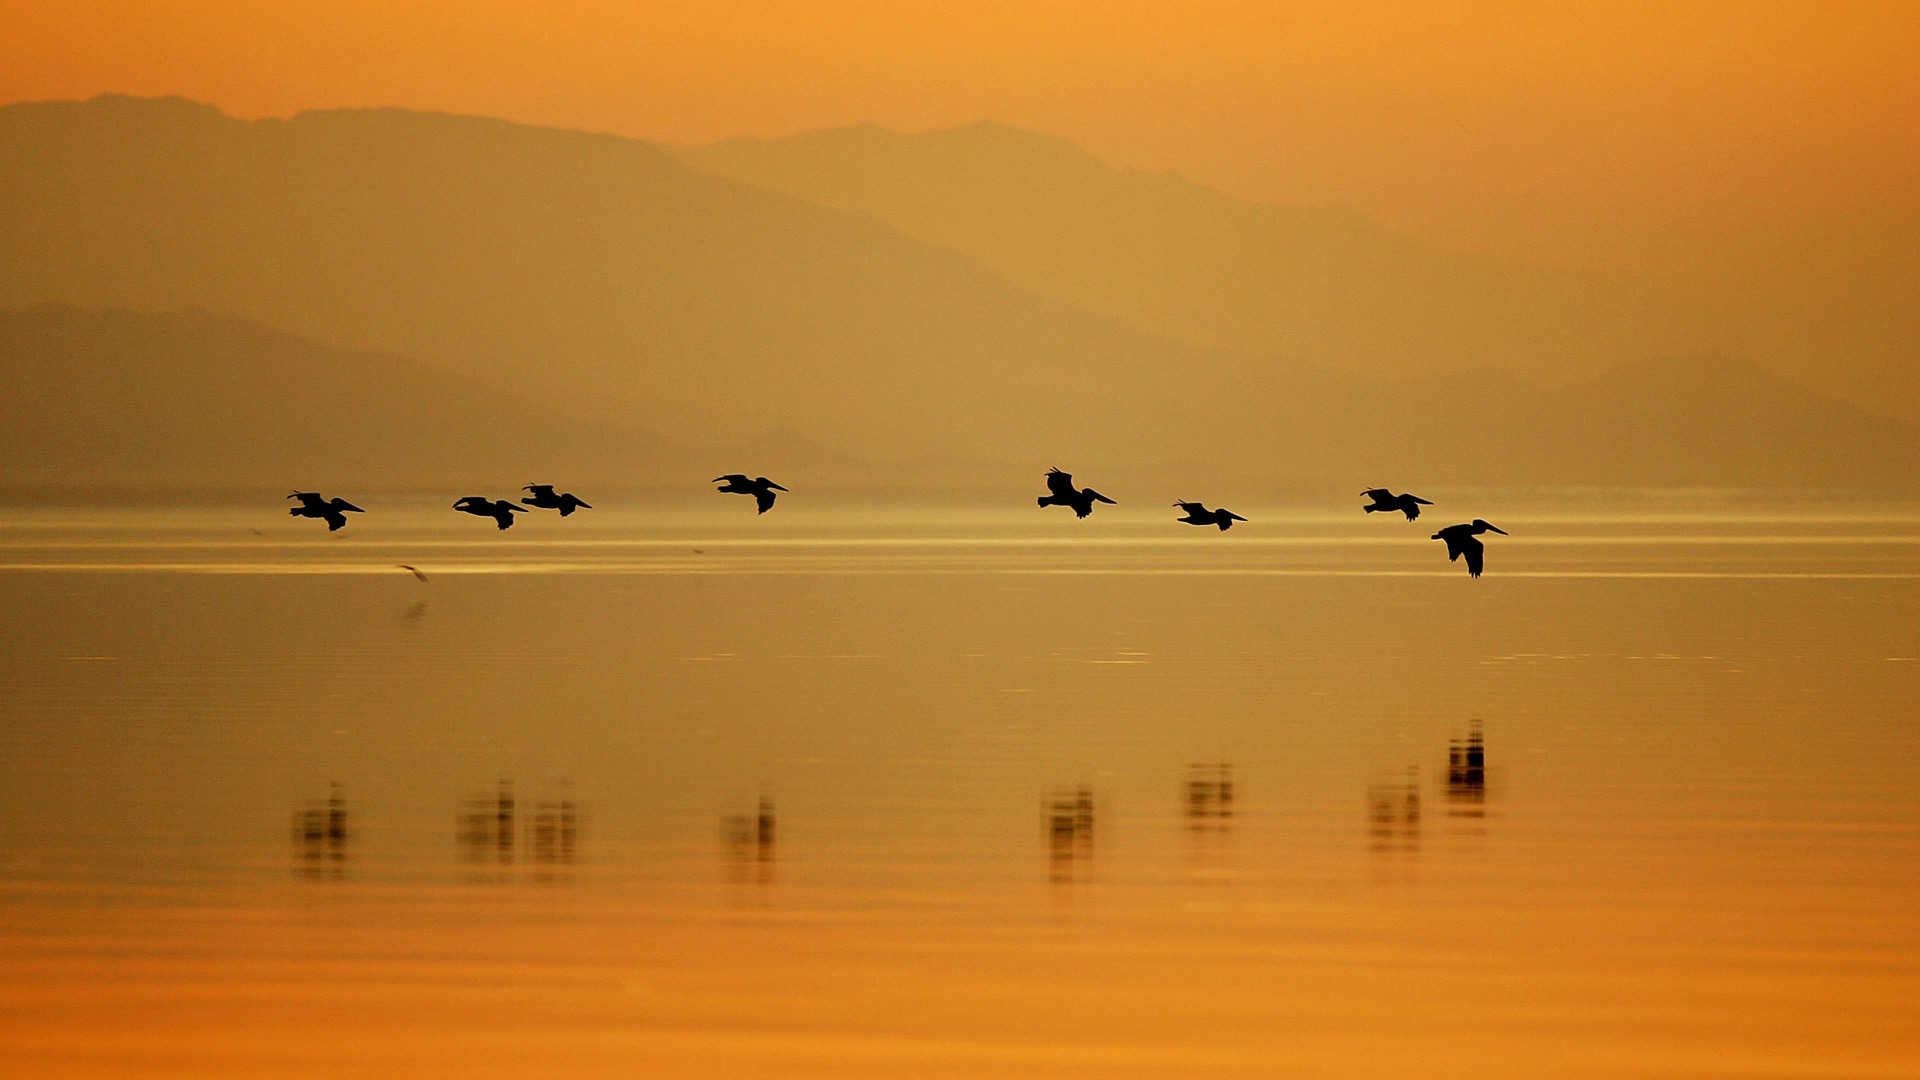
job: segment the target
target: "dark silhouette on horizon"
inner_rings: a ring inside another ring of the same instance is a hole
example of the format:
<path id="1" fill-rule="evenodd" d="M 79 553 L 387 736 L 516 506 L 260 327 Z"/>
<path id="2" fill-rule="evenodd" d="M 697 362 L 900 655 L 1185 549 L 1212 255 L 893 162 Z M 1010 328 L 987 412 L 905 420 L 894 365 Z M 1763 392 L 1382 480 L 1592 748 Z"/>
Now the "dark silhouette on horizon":
<path id="1" fill-rule="evenodd" d="M 1234 521 L 1246 521 L 1246 519 L 1224 508 L 1209 510 L 1200 502 L 1177 501 L 1174 506 L 1186 511 L 1186 515 L 1175 520 L 1197 526 L 1216 525 L 1223 532 L 1231 528 Z"/>
<path id="2" fill-rule="evenodd" d="M 1396 495 L 1386 488 L 1363 490 L 1362 495 L 1371 499 L 1372 503 L 1362 508 L 1365 513 L 1398 511 L 1404 513 L 1407 521 L 1411 522 L 1420 516 L 1420 506 L 1433 504 L 1429 501 L 1407 493 Z"/>
<path id="3" fill-rule="evenodd" d="M 592 509 L 591 505 L 586 503 L 570 492 L 556 494 L 553 485 L 529 484 L 522 489 L 533 493 L 530 497 L 520 499 L 522 503 L 539 508 L 557 509 L 562 517 L 570 516 L 577 508 Z"/>
<path id="4" fill-rule="evenodd" d="M 1432 535 L 1429 539 L 1444 540 L 1447 544 L 1450 563 L 1464 556 L 1469 575 L 1474 578 L 1481 576 L 1483 566 L 1484 544 L 1476 537 L 1489 531 L 1503 535 L 1509 535 L 1479 518 L 1469 523 L 1449 526 Z"/>
<path id="5" fill-rule="evenodd" d="M 312 518 L 327 521 L 330 533 L 346 526 L 345 512 L 365 513 L 362 509 L 337 497 L 325 501 L 317 492 L 296 492 L 288 495 L 287 499 L 300 499 L 300 505 L 289 509 L 290 516 Z"/>
<path id="6" fill-rule="evenodd" d="M 480 496 L 464 496 L 453 504 L 454 509 L 477 516 L 494 518 L 499 530 L 505 530 L 513 525 L 513 513 L 525 513 L 522 508 L 505 500 L 492 501 Z"/>
<path id="7" fill-rule="evenodd" d="M 1116 505 L 1115 501 L 1089 488 L 1082 490 L 1074 488 L 1071 475 L 1056 468 L 1050 469 L 1046 475 L 1046 482 L 1051 494 L 1037 499 L 1037 504 L 1041 507 L 1055 505 L 1071 507 L 1078 518 L 1085 519 L 1091 512 L 1095 501 Z"/>
<path id="8" fill-rule="evenodd" d="M 775 492 L 789 490 L 763 477 L 749 478 L 743 474 L 727 474 L 710 481 L 723 484 L 717 492 L 750 495 L 755 498 L 759 514 L 764 514 L 773 506 L 776 498 Z"/>

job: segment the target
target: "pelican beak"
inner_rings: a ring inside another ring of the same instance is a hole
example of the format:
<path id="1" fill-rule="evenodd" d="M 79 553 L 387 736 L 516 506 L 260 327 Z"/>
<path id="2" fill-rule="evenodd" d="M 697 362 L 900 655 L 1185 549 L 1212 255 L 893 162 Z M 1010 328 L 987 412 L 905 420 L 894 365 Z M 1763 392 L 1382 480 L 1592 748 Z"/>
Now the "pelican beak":
<path id="1" fill-rule="evenodd" d="M 1510 535 L 1503 530 L 1489 524 L 1488 529 L 1493 532 L 1498 533 L 1501 535 Z"/>
<path id="2" fill-rule="evenodd" d="M 789 490 L 778 484 L 770 482 L 768 486 L 776 490 L 785 491 Z"/>

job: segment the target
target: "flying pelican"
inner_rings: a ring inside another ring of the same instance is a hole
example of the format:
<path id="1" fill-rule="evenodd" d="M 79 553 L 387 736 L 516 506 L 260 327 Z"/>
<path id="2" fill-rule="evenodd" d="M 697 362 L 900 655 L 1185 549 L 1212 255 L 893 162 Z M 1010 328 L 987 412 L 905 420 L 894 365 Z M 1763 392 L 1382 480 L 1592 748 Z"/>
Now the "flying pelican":
<path id="1" fill-rule="evenodd" d="M 300 505 L 288 509 L 291 516 L 319 519 L 327 521 L 330 533 L 344 527 L 347 522 L 343 512 L 364 512 L 362 509 L 337 497 L 324 501 L 318 492 L 296 492 L 288 495 L 287 499 L 297 499 L 301 501 Z"/>
<path id="2" fill-rule="evenodd" d="M 1115 501 L 1091 489 L 1078 490 L 1074 488 L 1071 475 L 1056 468 L 1051 468 L 1046 475 L 1046 482 L 1051 494 L 1037 499 L 1038 506 L 1058 505 L 1072 507 L 1078 518 L 1086 518 L 1092 511 L 1094 501 L 1117 505 Z"/>
<path id="3" fill-rule="evenodd" d="M 1216 510 L 1208 510 L 1202 503 L 1179 501 L 1173 505 L 1185 511 L 1187 515 L 1176 520 L 1197 526 L 1217 525 L 1220 530 L 1224 532 L 1231 527 L 1234 521 L 1248 520 L 1223 508 Z"/>
<path id="4" fill-rule="evenodd" d="M 480 496 L 465 496 L 452 505 L 454 509 L 478 516 L 494 518 L 498 529 L 504 530 L 512 526 L 514 520 L 511 514 L 525 512 L 522 508 L 506 500 L 492 501 Z"/>
<path id="5" fill-rule="evenodd" d="M 571 493 L 556 494 L 552 485 L 542 485 L 535 484 L 525 486 L 524 490 L 531 492 L 531 497 L 520 499 L 522 503 L 540 508 L 558 509 L 562 517 L 568 516 L 577 508 L 593 508 Z"/>
<path id="6" fill-rule="evenodd" d="M 775 491 L 789 490 L 763 477 L 749 478 L 743 474 L 727 474 L 713 480 L 714 483 L 724 483 L 717 491 L 723 493 L 731 493 L 751 495 L 755 498 L 759 514 L 763 514 L 773 506 L 776 498 Z"/>
<path id="7" fill-rule="evenodd" d="M 1366 513 L 1399 511 L 1404 513 L 1407 521 L 1411 522 L 1420 516 L 1420 505 L 1433 505 L 1430 501 L 1416 497 L 1410 493 L 1395 495 L 1387 488 L 1365 490 L 1362 495 L 1371 499 L 1372 503 L 1362 508 Z"/>
<path id="8" fill-rule="evenodd" d="M 1468 524 L 1460 524 L 1446 527 L 1429 538 L 1447 542 L 1450 563 L 1464 555 L 1469 575 L 1475 579 L 1482 574 L 1484 546 L 1477 536 L 1489 531 L 1503 535 L 1509 535 L 1479 518 Z"/>

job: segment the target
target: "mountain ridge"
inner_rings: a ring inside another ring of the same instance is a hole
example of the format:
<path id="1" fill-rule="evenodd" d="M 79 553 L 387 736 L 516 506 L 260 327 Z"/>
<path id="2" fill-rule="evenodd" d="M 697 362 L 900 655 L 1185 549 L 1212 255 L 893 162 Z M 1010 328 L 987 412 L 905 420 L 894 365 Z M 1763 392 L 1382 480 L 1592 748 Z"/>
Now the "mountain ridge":
<path id="1" fill-rule="evenodd" d="M 823 470 L 893 476 L 944 462 L 1101 462 L 1120 470 L 1204 460 L 1225 474 L 1295 485 L 1366 473 L 1423 482 L 1835 486 L 1912 482 L 1913 428 L 1830 400 L 1754 367 L 1688 370 L 1670 363 L 1641 378 L 1593 373 L 1572 384 L 1544 385 L 1478 363 L 1414 378 L 1384 378 L 1165 340 L 1065 302 L 1031 294 L 964 253 L 904 237 L 866 210 L 827 207 L 695 171 L 639 141 L 407 110 L 329 110 L 273 121 L 241 121 L 186 101 L 103 100 L 0 110 L 0 308 L 50 301 L 157 313 L 195 307 L 350 352 L 451 373 L 580 425 L 639 430 L 702 461 L 726 448 L 783 447 L 779 431 L 807 439 Z"/>
<path id="2" fill-rule="evenodd" d="M 1127 461 L 1006 453 L 966 456 L 928 452 L 897 460 L 862 456 L 821 444 L 804 433 L 774 430 L 742 443 L 681 447 L 632 428 L 569 417 L 450 371 L 389 354 L 338 350 L 236 318 L 194 311 L 152 314 L 45 304 L 18 311 L 0 310 L 0 486 L 200 488 L 349 484 L 362 488 L 517 487 L 537 474 L 609 486 L 696 486 L 714 473 L 739 468 L 844 487 L 981 489 L 1060 461 L 1099 461 L 1102 474 L 1249 485 L 1265 491 L 1344 489 L 1354 477 L 1393 476 L 1400 485 L 1676 486 L 1915 489 L 1920 479 L 1892 450 L 1917 438 L 1912 424 L 1875 419 L 1743 361 L 1715 358 L 1632 364 L 1570 388 L 1542 387 L 1495 369 L 1392 383 L 1325 374 L 1286 379 L 1249 398 L 1244 414 L 1264 417 L 1277 430 L 1268 455 L 1251 462 L 1233 457 L 1230 445 L 1198 439 L 1168 455 Z M 1357 401 L 1373 422 L 1354 428 L 1340 418 Z M 1649 393 L 1668 403 L 1662 410 L 1643 408 Z M 1213 419 L 1228 427 L 1246 418 L 1222 414 Z"/>

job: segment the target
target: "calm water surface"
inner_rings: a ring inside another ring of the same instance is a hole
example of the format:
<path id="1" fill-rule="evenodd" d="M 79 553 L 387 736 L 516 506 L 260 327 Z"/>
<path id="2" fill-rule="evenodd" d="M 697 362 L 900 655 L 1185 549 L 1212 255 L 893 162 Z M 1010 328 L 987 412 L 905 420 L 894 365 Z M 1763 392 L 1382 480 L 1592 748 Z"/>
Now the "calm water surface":
<path id="1" fill-rule="evenodd" d="M 704 507 L 530 518 L 508 534 L 423 504 L 368 515 L 334 537 L 271 510 L 10 512 L 0 538 L 0 1037 L 9 1076 L 1111 1076 L 1920 1077 L 1920 513 L 1871 507 L 1496 506 L 1487 578 L 1467 580 L 1419 523 L 1270 511 L 1223 537 L 1128 508 L 1087 521 L 949 510 L 811 509 L 795 498 L 764 519 Z M 1484 734 L 1484 770 L 1464 767 L 1474 726 Z"/>

